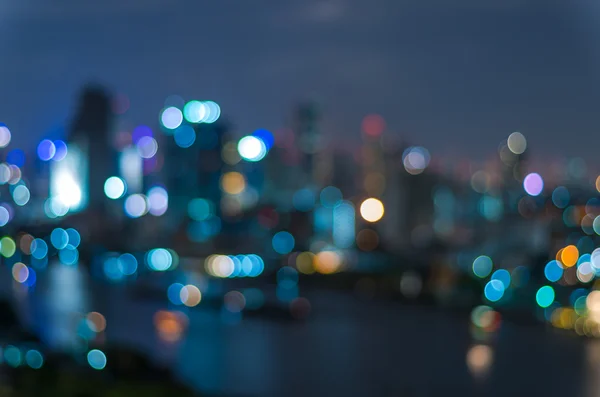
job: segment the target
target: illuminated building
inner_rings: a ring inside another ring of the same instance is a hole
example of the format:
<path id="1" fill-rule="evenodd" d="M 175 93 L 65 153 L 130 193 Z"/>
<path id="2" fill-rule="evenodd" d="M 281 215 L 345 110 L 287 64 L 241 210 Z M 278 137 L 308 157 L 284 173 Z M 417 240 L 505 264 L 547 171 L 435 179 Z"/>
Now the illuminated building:
<path id="1" fill-rule="evenodd" d="M 116 168 L 116 154 L 110 143 L 111 107 L 109 95 L 100 87 L 90 86 L 84 90 L 79 103 L 77 112 L 72 123 L 69 138 L 69 148 L 66 156 L 75 148 L 74 155 L 71 155 L 71 160 L 79 165 L 78 168 L 57 166 L 61 173 L 52 177 L 56 182 L 55 187 L 67 183 L 72 187 L 69 191 L 71 198 L 66 201 L 76 201 L 76 191 L 80 190 L 82 203 L 78 207 L 82 209 L 86 206 L 84 198 L 89 198 L 89 205 L 92 210 L 103 211 L 106 200 L 104 193 L 104 184 L 107 178 L 115 174 Z M 61 164 L 61 160 L 55 164 Z"/>
<path id="2" fill-rule="evenodd" d="M 88 178 L 89 167 L 88 160 L 84 152 L 75 144 L 70 144 L 65 158 L 60 161 L 51 163 L 50 180 L 50 198 L 55 207 L 52 211 L 57 215 L 65 215 L 60 212 L 76 212 L 85 208 L 91 198 L 89 197 L 87 188 L 89 179 Z M 56 211 L 56 207 L 65 209 Z M 100 198 L 105 198 L 102 192 Z M 103 189 L 103 181 L 101 184 Z"/>

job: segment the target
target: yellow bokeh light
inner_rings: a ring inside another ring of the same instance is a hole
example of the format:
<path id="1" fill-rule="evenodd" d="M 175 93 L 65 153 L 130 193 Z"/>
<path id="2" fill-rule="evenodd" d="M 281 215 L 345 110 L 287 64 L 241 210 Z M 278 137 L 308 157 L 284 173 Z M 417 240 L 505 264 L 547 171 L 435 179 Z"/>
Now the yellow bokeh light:
<path id="1" fill-rule="evenodd" d="M 578 317 L 574 310 L 570 308 L 557 308 L 552 312 L 551 319 L 552 324 L 557 328 L 566 329 L 573 329 L 578 318 Z"/>
<path id="2" fill-rule="evenodd" d="M 313 274 L 315 271 L 313 264 L 314 262 L 314 254 L 310 252 L 303 252 L 298 254 L 295 261 L 298 271 L 304 274 Z"/>
<path id="3" fill-rule="evenodd" d="M 576 246 L 572 245 L 570 245 L 561 250 L 560 261 L 560 262 L 565 265 L 563 266 L 570 267 L 574 266 L 579 258 L 579 252 Z"/>
<path id="4" fill-rule="evenodd" d="M 360 207 L 360 213 L 364 220 L 371 222 L 377 222 L 383 217 L 384 213 L 384 207 L 383 203 L 379 200 L 374 198 L 371 198 L 364 200 Z"/>
<path id="5" fill-rule="evenodd" d="M 598 176 L 595 183 L 596 188 L 599 193 L 600 191 L 600 176 Z"/>
<path id="6" fill-rule="evenodd" d="M 229 194 L 238 194 L 244 191 L 246 187 L 246 181 L 243 175 L 238 172 L 227 172 L 222 176 L 221 181 L 221 187 L 223 191 Z"/>
<path id="7" fill-rule="evenodd" d="M 600 323 L 600 291 L 594 290 L 587 295 L 586 302 L 586 306 L 588 311 L 588 315 L 589 319 L 597 323 Z"/>
<path id="8" fill-rule="evenodd" d="M 586 303 L 587 309 L 591 312 L 600 312 L 600 291 L 593 291 L 588 294 L 588 295 L 586 299 Z"/>
<path id="9" fill-rule="evenodd" d="M 339 254 L 335 252 L 331 251 L 324 251 L 315 255 L 313 264 L 316 271 L 322 274 L 332 274 L 336 272 L 340 269 L 341 265 L 341 259 Z"/>

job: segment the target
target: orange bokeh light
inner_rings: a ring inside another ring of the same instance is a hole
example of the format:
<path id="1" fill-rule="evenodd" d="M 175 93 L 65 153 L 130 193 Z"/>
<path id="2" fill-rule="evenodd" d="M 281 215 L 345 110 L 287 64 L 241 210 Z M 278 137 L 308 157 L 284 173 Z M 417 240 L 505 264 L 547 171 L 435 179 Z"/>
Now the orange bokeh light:
<path id="1" fill-rule="evenodd" d="M 570 245 L 561 250 L 562 251 L 560 255 L 560 261 L 563 265 L 567 267 L 571 267 L 574 266 L 579 258 L 579 252 L 576 246 L 572 245 Z"/>

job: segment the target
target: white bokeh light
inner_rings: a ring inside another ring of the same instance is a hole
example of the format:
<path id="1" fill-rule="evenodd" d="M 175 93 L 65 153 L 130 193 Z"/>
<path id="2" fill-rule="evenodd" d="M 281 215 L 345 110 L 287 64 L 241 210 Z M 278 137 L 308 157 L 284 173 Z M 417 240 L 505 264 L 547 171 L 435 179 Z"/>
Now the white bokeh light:
<path id="1" fill-rule="evenodd" d="M 267 151 L 264 142 L 258 138 L 253 136 L 248 136 L 241 138 L 238 144 L 238 152 L 244 160 L 252 162 L 256 162 L 262 160 L 265 156 Z"/>
<path id="2" fill-rule="evenodd" d="M 112 176 L 107 179 L 104 185 L 104 192 L 107 197 L 114 200 L 119 198 L 123 196 L 126 191 L 126 187 L 124 182 L 120 177 Z"/>
<path id="3" fill-rule="evenodd" d="M 4 147 L 8 146 L 11 140 L 11 133 L 9 129 L 4 124 L 0 123 L 0 148 L 4 148 Z"/>
<path id="4" fill-rule="evenodd" d="M 173 107 L 169 107 L 164 109 L 161 115 L 161 122 L 164 127 L 168 129 L 175 129 L 181 125 L 183 121 L 183 115 L 180 109 Z"/>
<path id="5" fill-rule="evenodd" d="M 144 215 L 148 212 L 148 205 L 146 197 L 140 194 L 133 194 L 128 197 L 125 201 L 124 207 L 127 215 L 132 218 L 138 218 Z"/>
<path id="6" fill-rule="evenodd" d="M 155 216 L 161 216 L 167 211 L 168 207 L 168 193 L 163 187 L 157 186 L 152 188 L 148 191 L 148 195 L 149 213 Z"/>

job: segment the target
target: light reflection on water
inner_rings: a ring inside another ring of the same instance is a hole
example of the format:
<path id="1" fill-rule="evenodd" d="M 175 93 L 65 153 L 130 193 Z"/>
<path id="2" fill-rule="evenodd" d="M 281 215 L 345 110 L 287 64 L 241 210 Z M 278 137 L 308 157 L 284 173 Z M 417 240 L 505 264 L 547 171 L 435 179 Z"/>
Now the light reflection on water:
<path id="1" fill-rule="evenodd" d="M 75 347 L 77 327 L 82 314 L 90 312 L 90 295 L 87 286 L 87 276 L 79 267 L 54 264 L 48 267 L 47 278 L 42 284 L 38 295 L 34 297 L 41 309 L 40 314 L 43 322 L 38 325 L 43 334 L 44 341 L 54 348 L 61 349 L 69 349 Z"/>
<path id="2" fill-rule="evenodd" d="M 524 385 L 524 393 L 556 395 L 569 391 L 575 396 L 583 388 L 587 397 L 599 397 L 600 349 L 598 342 L 572 338 L 545 332 L 543 328 L 521 328 L 505 323 L 493 351 L 479 348 L 473 352 L 468 322 L 439 311 L 374 302 L 365 302 L 343 295 L 315 291 L 310 297 L 316 315 L 306 323 L 290 323 L 264 318 L 246 318 L 238 325 L 224 324 L 220 311 L 202 305 L 191 309 L 181 308 L 189 318 L 186 334 L 176 343 L 165 343 L 158 336 L 152 321 L 157 311 L 170 309 L 166 296 L 153 298 L 140 297 L 122 286 L 91 283 L 85 271 L 79 268 L 54 264 L 39 278 L 35 289 L 27 294 L 14 290 L 4 281 L 0 281 L 4 291 L 13 291 L 13 300 L 27 321 L 49 346 L 59 349 L 72 349 L 79 319 L 91 310 L 101 312 L 106 318 L 106 340 L 137 348 L 150 354 L 155 361 L 167 361 L 179 376 L 201 390 L 246 395 L 306 395 L 318 389 L 337 395 L 427 395 L 418 392 L 434 392 L 446 390 L 451 394 L 471 395 L 474 386 L 493 395 L 508 394 L 516 384 Z M 480 375 L 482 370 L 489 371 L 486 376 L 474 376 L 473 369 Z M 555 385 L 547 379 L 566 379 Z"/>

